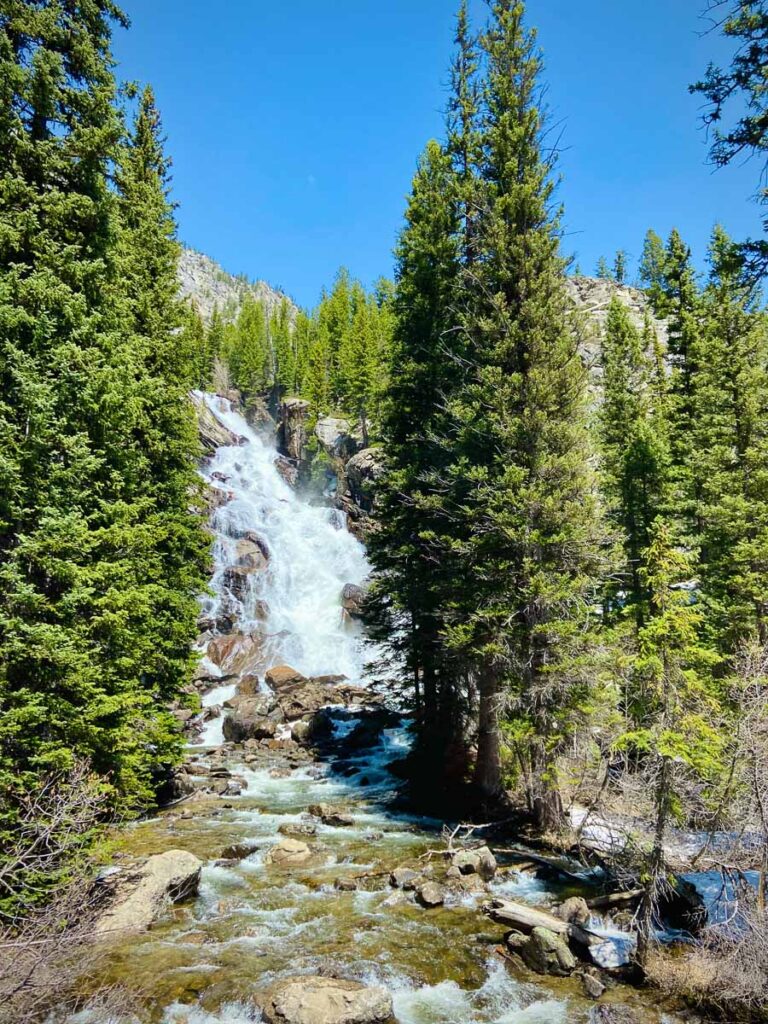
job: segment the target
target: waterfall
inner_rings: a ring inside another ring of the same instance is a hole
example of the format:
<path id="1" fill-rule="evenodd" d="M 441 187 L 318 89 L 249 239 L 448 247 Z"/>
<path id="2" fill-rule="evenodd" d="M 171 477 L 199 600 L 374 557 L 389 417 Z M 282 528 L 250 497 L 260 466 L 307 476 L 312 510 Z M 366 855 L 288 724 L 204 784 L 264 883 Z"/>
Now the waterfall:
<path id="1" fill-rule="evenodd" d="M 231 499 L 215 511 L 212 519 L 214 572 L 210 584 L 212 594 L 201 598 L 203 616 L 216 620 L 229 619 L 231 631 L 263 635 L 264 668 L 286 663 L 307 676 L 342 675 L 356 683 L 362 683 L 366 658 L 361 628 L 344 613 L 340 600 L 345 584 L 362 584 L 370 570 L 362 544 L 347 531 L 344 513 L 336 509 L 311 504 L 286 483 L 276 468 L 277 452 L 273 444 L 253 430 L 227 399 L 205 393 L 201 396 L 219 423 L 245 440 L 239 445 L 219 447 L 200 470 L 208 485 L 230 492 Z M 235 568 L 242 559 L 243 544 L 254 556 L 266 558 L 266 569 L 253 572 Z M 233 685 L 213 689 L 204 699 L 205 705 L 219 704 L 234 693 Z M 221 722 L 216 720 L 208 724 L 200 742 L 220 743 Z M 218 670 L 208 661 L 205 666 L 215 675 Z"/>

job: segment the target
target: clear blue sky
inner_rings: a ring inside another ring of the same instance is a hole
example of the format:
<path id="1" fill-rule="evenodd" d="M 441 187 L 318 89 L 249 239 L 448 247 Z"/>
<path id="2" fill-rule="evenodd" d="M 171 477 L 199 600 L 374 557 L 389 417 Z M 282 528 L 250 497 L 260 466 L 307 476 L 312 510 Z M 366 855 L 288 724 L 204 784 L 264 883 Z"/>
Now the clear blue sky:
<path id="1" fill-rule="evenodd" d="M 151 82 L 156 90 L 174 163 L 174 190 L 182 240 L 220 261 L 230 271 L 264 279 L 287 290 L 300 304 L 311 305 L 342 264 L 367 284 L 392 270 L 392 251 L 417 157 L 428 138 L 441 134 L 456 1 L 452 0 L 294 0 L 280 3 L 246 0 L 124 0 L 133 27 L 116 33 L 115 49 L 120 77 Z M 706 0 L 530 0 L 527 12 L 544 48 L 550 107 L 563 129 L 561 166 L 567 242 L 585 273 L 593 270 L 598 257 L 624 247 L 636 258 L 649 225 L 663 234 L 676 225 L 701 259 L 712 224 L 719 219 L 735 237 L 759 232 L 759 215 L 749 198 L 756 187 L 758 168 L 750 165 L 715 172 L 708 166 L 697 98 L 687 95 L 687 84 L 701 75 L 709 59 L 722 59 L 727 51 L 717 35 L 704 36 L 700 12 Z M 476 0 L 473 11 L 482 20 L 486 4 Z"/>

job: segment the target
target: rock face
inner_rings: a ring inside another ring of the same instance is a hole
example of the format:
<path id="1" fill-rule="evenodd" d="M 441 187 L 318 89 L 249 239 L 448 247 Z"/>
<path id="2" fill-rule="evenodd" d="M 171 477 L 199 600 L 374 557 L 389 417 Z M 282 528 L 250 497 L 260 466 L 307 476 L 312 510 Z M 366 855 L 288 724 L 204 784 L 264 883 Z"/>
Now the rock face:
<path id="1" fill-rule="evenodd" d="M 306 458 L 307 434 L 306 425 L 310 410 L 310 403 L 304 400 L 296 398 L 289 398 L 282 403 L 279 433 L 280 452 L 298 464 Z"/>
<path id="2" fill-rule="evenodd" d="M 191 249 L 184 248 L 181 253 L 177 272 L 180 296 L 192 301 L 205 322 L 209 321 L 216 306 L 228 321 L 235 320 L 244 300 L 248 297 L 264 302 L 269 314 L 281 306 L 285 296 L 262 281 L 249 282 L 243 277 L 236 277 L 228 273 L 217 263 L 203 254 Z M 289 315 L 293 320 L 297 308 L 289 301 Z"/>
<path id="3" fill-rule="evenodd" d="M 123 885 L 118 887 L 115 902 L 96 923 L 96 932 L 103 935 L 134 933 L 140 932 L 149 927 L 166 905 L 196 894 L 199 883 L 202 861 L 189 852 L 181 850 L 171 850 L 148 858 L 136 874 Z"/>
<path id="4" fill-rule="evenodd" d="M 381 477 L 384 467 L 384 454 L 381 448 L 370 447 L 360 451 L 350 459 L 346 466 L 346 475 L 350 493 L 355 503 L 365 511 L 371 511 L 373 504 L 375 482 Z"/>
<path id="5" fill-rule="evenodd" d="M 268 990 L 260 1001 L 264 1020 L 268 1024 L 389 1024 L 393 1019 L 393 1008 L 391 998 L 386 990 L 380 987 L 367 987 L 357 982 L 316 976 L 304 976 L 280 980 Z"/>
<path id="6" fill-rule="evenodd" d="M 314 432 L 322 449 L 332 458 L 344 461 L 348 459 L 356 453 L 360 445 L 351 432 L 350 422 L 346 419 L 327 416 L 318 418 Z"/>
<path id="7" fill-rule="evenodd" d="M 244 439 L 221 424 L 212 413 L 201 396 L 192 392 L 190 397 L 195 410 L 197 420 L 199 436 L 204 450 L 209 455 L 219 447 L 226 446 L 234 446 L 242 444 Z"/>
<path id="8" fill-rule="evenodd" d="M 209 643 L 207 649 L 207 656 L 211 662 L 219 667 L 223 675 L 249 675 L 256 674 L 262 665 L 262 650 L 265 637 L 259 633 L 249 634 L 234 632 L 227 635 L 214 637 Z"/>

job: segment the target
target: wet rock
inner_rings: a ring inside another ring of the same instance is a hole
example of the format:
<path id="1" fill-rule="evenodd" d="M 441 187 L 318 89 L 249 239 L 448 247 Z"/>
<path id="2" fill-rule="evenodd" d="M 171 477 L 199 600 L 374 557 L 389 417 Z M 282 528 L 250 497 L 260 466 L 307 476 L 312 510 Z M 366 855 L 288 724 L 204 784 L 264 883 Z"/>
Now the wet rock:
<path id="1" fill-rule="evenodd" d="M 357 880 L 350 878 L 340 878 L 335 881 L 334 886 L 336 890 L 345 892 L 352 891 L 356 891 L 358 888 Z"/>
<path id="2" fill-rule="evenodd" d="M 307 844 L 297 839 L 286 837 L 277 844 L 269 849 L 265 857 L 265 862 L 271 864 L 282 867 L 300 866 L 308 862 L 312 855 L 310 848 Z"/>
<path id="3" fill-rule="evenodd" d="M 335 827 L 348 827 L 353 826 L 355 821 L 354 816 L 350 814 L 342 809 L 326 804 L 315 804 L 308 807 L 308 813 L 314 817 L 319 818 L 323 824 Z"/>
<path id="4" fill-rule="evenodd" d="M 520 947 L 518 951 L 523 960 L 529 968 L 540 974 L 548 974 L 558 976 L 566 976 L 572 972 L 576 965 L 576 960 L 563 938 L 546 928 L 535 927 L 526 942 Z"/>
<path id="5" fill-rule="evenodd" d="M 281 980 L 276 983 L 259 999 L 265 1024 L 390 1024 L 393 1020 L 393 1005 L 389 994 L 383 987 L 368 987 L 358 982 L 315 976 L 303 976 Z"/>
<path id="6" fill-rule="evenodd" d="M 296 823 L 284 823 L 279 826 L 278 832 L 284 836 L 295 837 L 303 836 L 308 837 L 315 836 L 318 828 L 315 824 L 307 822 L 298 822 Z"/>
<path id="7" fill-rule="evenodd" d="M 591 1008 L 589 1018 L 589 1024 L 641 1024 L 641 1018 L 634 1010 L 626 1006 L 602 1004 Z"/>
<path id="8" fill-rule="evenodd" d="M 275 458 L 274 464 L 277 471 L 283 480 L 291 487 L 295 487 L 298 481 L 299 473 L 298 466 L 283 456 L 279 455 Z"/>
<path id="9" fill-rule="evenodd" d="M 405 867 L 398 867 L 393 870 L 390 875 L 390 884 L 395 888 L 402 889 L 413 888 L 415 882 L 418 877 L 418 872 L 412 869 Z"/>
<path id="10" fill-rule="evenodd" d="M 238 565 L 228 567 L 224 570 L 222 578 L 222 583 L 233 596 L 242 602 L 247 595 L 252 577 L 261 570 L 259 570 Z"/>
<path id="11" fill-rule="evenodd" d="M 307 683 L 308 679 L 301 673 L 289 666 L 285 665 L 279 665 L 269 669 L 265 674 L 265 681 L 272 689 L 276 691 L 296 684 Z"/>
<path id="12" fill-rule="evenodd" d="M 226 860 L 231 860 L 236 862 L 244 859 L 251 855 L 258 849 L 258 845 L 251 843 L 244 842 L 233 844 L 224 848 L 221 852 L 220 857 Z"/>
<path id="13" fill-rule="evenodd" d="M 226 740 L 237 743 L 250 739 L 263 740 L 275 737 L 279 724 L 274 717 L 267 717 L 263 715 L 264 702 L 262 698 L 257 697 L 242 699 L 233 713 L 225 718 L 223 722 L 223 733 Z"/>
<path id="14" fill-rule="evenodd" d="M 416 889 L 416 897 L 418 902 L 426 908 L 435 908 L 443 905 L 445 901 L 445 895 L 443 890 L 440 886 L 433 882 L 425 882 Z"/>
<path id="15" fill-rule="evenodd" d="M 553 911 L 556 917 L 567 923 L 573 922 L 582 926 L 589 923 L 591 916 L 589 908 L 584 898 L 575 896 L 567 899 L 557 907 Z"/>
<path id="16" fill-rule="evenodd" d="M 257 633 L 247 634 L 240 632 L 234 632 L 225 636 L 215 637 L 208 645 L 206 654 L 209 660 L 220 668 L 223 675 L 246 675 L 257 674 L 263 663 L 263 654 L 264 636 Z"/>
<path id="17" fill-rule="evenodd" d="M 248 537 L 241 539 L 236 542 L 235 554 L 237 566 L 247 569 L 251 573 L 264 571 L 268 567 L 269 557 L 268 550 L 263 542 Z"/>
<path id="18" fill-rule="evenodd" d="M 205 453 L 212 454 L 218 447 L 239 445 L 245 442 L 243 438 L 231 431 L 220 423 L 211 411 L 200 393 L 191 392 L 190 397 L 196 414 L 199 436 Z"/>
<path id="19" fill-rule="evenodd" d="M 452 866 L 457 867 L 462 875 L 469 875 L 476 874 L 485 881 L 489 881 L 495 876 L 497 869 L 497 863 L 495 857 L 486 845 L 478 849 L 458 852 L 452 856 Z"/>
<path id="20" fill-rule="evenodd" d="M 589 973 L 582 973 L 581 978 L 582 988 L 588 997 L 595 1000 L 599 999 L 605 991 L 606 987 L 598 977 Z"/>
<path id="21" fill-rule="evenodd" d="M 113 903 L 97 922 L 95 930 L 100 935 L 133 933 L 140 932 L 148 928 L 168 903 L 172 903 L 197 894 L 202 866 L 202 861 L 189 852 L 181 850 L 171 850 L 149 857 L 137 870 L 116 887 Z"/>
<path id="22" fill-rule="evenodd" d="M 342 607 L 351 615 L 358 618 L 362 615 L 365 592 L 362 587 L 348 582 L 343 588 L 341 598 Z"/>

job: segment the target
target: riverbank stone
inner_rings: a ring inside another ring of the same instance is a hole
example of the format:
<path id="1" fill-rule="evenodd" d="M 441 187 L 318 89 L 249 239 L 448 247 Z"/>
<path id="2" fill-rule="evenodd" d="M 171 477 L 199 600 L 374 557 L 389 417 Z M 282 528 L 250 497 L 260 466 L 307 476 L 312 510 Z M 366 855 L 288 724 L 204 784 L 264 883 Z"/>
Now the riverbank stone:
<path id="1" fill-rule="evenodd" d="M 307 844 L 297 839 L 287 837 L 280 840 L 280 842 L 268 850 L 265 859 L 266 863 L 281 867 L 301 866 L 309 861 L 312 855 L 310 848 Z"/>
<path id="2" fill-rule="evenodd" d="M 315 976 L 304 976 L 284 979 L 276 983 L 257 1001 L 261 1006 L 263 1017 L 266 1024 L 390 1024 L 394 1021 L 392 1000 L 388 992 L 382 987 L 368 987 L 358 982 Z"/>
<path id="3" fill-rule="evenodd" d="M 103 936 L 142 932 L 148 928 L 168 904 L 197 894 L 203 862 L 194 855 L 184 850 L 171 850 L 150 857 L 134 872 L 126 875 L 125 880 L 117 884 L 113 903 L 95 924 L 96 933 Z"/>

